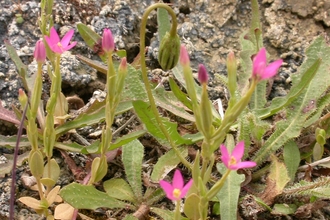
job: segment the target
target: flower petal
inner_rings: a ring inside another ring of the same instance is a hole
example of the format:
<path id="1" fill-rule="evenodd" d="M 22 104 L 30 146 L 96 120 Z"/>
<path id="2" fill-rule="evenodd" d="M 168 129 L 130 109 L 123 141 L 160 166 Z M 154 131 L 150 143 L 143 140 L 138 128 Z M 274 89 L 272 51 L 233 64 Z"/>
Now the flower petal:
<path id="1" fill-rule="evenodd" d="M 252 161 L 243 161 L 245 162 L 241 162 L 236 165 L 237 167 L 237 169 L 250 168 L 255 167 L 257 165 L 256 162 Z"/>
<path id="2" fill-rule="evenodd" d="M 167 197 L 171 200 L 176 200 L 176 199 L 173 195 L 173 191 L 174 189 L 172 185 L 166 181 L 162 180 L 161 179 L 159 183 L 162 188 L 165 192 Z"/>
<path id="3" fill-rule="evenodd" d="M 58 44 L 56 43 L 60 42 L 60 38 L 54 27 L 52 27 L 50 31 L 50 40 L 51 44 Z"/>
<path id="4" fill-rule="evenodd" d="M 265 48 L 261 48 L 257 54 L 254 58 L 253 61 L 253 75 L 262 75 L 263 71 L 266 66 L 267 62 L 266 54 L 266 50 Z"/>
<path id="5" fill-rule="evenodd" d="M 267 79 L 272 77 L 276 75 L 278 70 L 282 64 L 283 62 L 283 60 L 279 59 L 281 60 L 277 60 L 269 64 L 265 69 L 262 75 L 261 74 L 261 79 Z"/>
<path id="6" fill-rule="evenodd" d="M 228 150 L 225 145 L 221 145 L 220 147 L 221 157 L 222 162 L 224 163 L 227 168 L 228 168 L 229 163 L 230 159 L 230 156 Z"/>
<path id="7" fill-rule="evenodd" d="M 74 33 L 74 30 L 72 29 L 69 31 L 68 31 L 62 39 L 61 42 L 62 47 L 65 48 L 67 47 L 70 42 L 71 39 Z M 70 50 L 72 48 L 71 46 Z"/>
<path id="8" fill-rule="evenodd" d="M 231 156 L 233 156 L 236 160 L 238 164 L 240 160 L 241 161 L 242 158 L 244 153 L 244 141 L 242 141 L 238 143 L 233 150 L 231 154 Z"/>
<path id="9" fill-rule="evenodd" d="M 182 190 L 183 186 L 184 186 L 184 182 L 181 172 L 179 170 L 175 170 L 175 172 L 173 178 L 172 185 L 174 189 L 177 189 Z"/>
<path id="10" fill-rule="evenodd" d="M 74 47 L 77 43 L 75 40 L 74 42 L 73 42 L 69 45 L 62 49 L 65 51 L 67 51 Z"/>
<path id="11" fill-rule="evenodd" d="M 182 188 L 180 197 L 183 198 L 184 198 L 188 191 L 192 185 L 193 183 L 193 179 L 192 179 L 188 181 L 186 185 Z"/>

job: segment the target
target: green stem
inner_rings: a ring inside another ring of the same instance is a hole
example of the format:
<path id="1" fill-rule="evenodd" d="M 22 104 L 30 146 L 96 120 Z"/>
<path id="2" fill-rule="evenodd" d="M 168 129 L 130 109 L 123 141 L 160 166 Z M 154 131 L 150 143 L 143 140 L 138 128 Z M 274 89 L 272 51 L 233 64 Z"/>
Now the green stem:
<path id="1" fill-rule="evenodd" d="M 181 211 L 180 213 L 181 200 L 177 200 L 176 203 L 175 212 L 174 216 L 174 220 L 181 220 Z"/>
<path id="2" fill-rule="evenodd" d="M 215 133 L 212 138 L 213 142 L 214 143 L 212 147 L 213 147 L 212 152 L 214 152 L 219 146 L 223 141 L 231 125 L 235 122 L 237 118 L 246 107 L 249 103 L 252 95 L 257 85 L 258 81 L 254 79 L 253 78 L 251 86 L 243 98 L 231 108 L 231 110 L 226 112 L 223 120 L 220 127 L 219 127 Z"/>
<path id="3" fill-rule="evenodd" d="M 101 153 L 101 154 L 105 154 L 105 153 L 107 149 L 110 145 L 112 141 L 112 131 L 111 126 L 113 122 L 114 116 L 114 112 L 116 107 L 114 101 L 115 100 L 116 76 L 115 70 L 113 64 L 112 56 L 112 52 L 110 52 L 106 55 L 108 55 L 108 62 L 107 79 L 106 86 L 107 90 L 106 105 L 106 110 L 105 114 L 106 126 L 105 132 L 103 134 L 104 141 L 102 142 Z"/>
<path id="4" fill-rule="evenodd" d="M 39 105 L 40 99 L 41 99 L 42 87 L 42 68 L 43 64 L 38 62 L 38 66 L 37 73 L 35 81 L 35 85 L 34 86 L 32 95 L 31 100 L 31 114 L 34 119 L 36 118 L 37 113 Z"/>
<path id="5" fill-rule="evenodd" d="M 156 106 L 155 101 L 153 97 L 150 84 L 148 78 L 147 73 L 144 52 L 145 54 L 145 41 L 146 25 L 148 17 L 148 16 L 151 12 L 152 11 L 157 8 L 162 8 L 166 9 L 171 16 L 172 18 L 172 25 L 170 33 L 172 34 L 175 33 L 176 35 L 177 22 L 175 14 L 171 8 L 167 5 L 163 3 L 156 3 L 156 4 L 149 6 L 146 10 L 143 16 L 141 21 L 140 36 L 140 57 L 142 76 L 145 86 L 150 104 L 151 109 L 153 112 L 155 116 L 155 118 L 161 130 L 170 144 L 172 148 L 173 149 L 180 160 L 187 168 L 191 170 L 191 165 L 180 153 L 177 147 L 174 142 L 171 138 L 168 132 L 164 126 L 161 119 Z"/>
<path id="6" fill-rule="evenodd" d="M 36 179 L 38 191 L 40 199 L 40 200 L 44 199 L 44 196 L 42 186 L 40 179 L 40 177 L 35 177 Z"/>
<path id="7" fill-rule="evenodd" d="M 218 182 L 214 185 L 213 186 L 207 193 L 205 197 L 206 197 L 208 201 L 212 201 L 210 200 L 213 199 L 219 191 L 223 187 L 224 183 L 231 171 L 229 168 L 226 172 Z"/>

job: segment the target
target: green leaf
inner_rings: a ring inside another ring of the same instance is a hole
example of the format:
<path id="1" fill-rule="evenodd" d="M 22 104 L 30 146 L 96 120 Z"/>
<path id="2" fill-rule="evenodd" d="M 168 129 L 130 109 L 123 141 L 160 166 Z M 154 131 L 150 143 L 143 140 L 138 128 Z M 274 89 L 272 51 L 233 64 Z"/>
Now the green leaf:
<path id="1" fill-rule="evenodd" d="M 134 109 L 139 118 L 145 125 L 148 131 L 149 132 L 155 137 L 160 144 L 169 146 L 170 145 L 167 140 L 163 132 L 162 132 L 150 107 L 149 104 L 142 101 L 134 101 L 133 104 Z M 162 122 L 170 135 L 172 140 L 174 140 L 175 143 L 178 147 L 178 145 L 187 144 L 192 144 L 191 140 L 187 139 L 185 139 L 178 133 L 177 128 L 177 124 L 169 121 L 167 118 L 161 118 Z"/>
<path id="2" fill-rule="evenodd" d="M 171 25 L 168 13 L 166 9 L 162 8 L 158 8 L 157 11 L 157 17 L 158 31 L 159 41 L 161 42 L 166 33 L 170 31 Z"/>
<path id="3" fill-rule="evenodd" d="M 148 206 L 150 206 L 154 204 L 156 204 L 165 197 L 165 194 L 163 189 L 161 188 L 153 189 L 155 188 L 148 187 L 146 191 L 144 196 L 144 200 L 145 200 Z"/>
<path id="4" fill-rule="evenodd" d="M 197 194 L 193 193 L 188 196 L 187 197 L 184 204 L 184 212 L 187 217 L 192 220 L 196 220 L 200 219 L 199 209 L 198 205 L 200 202 L 200 198 Z"/>
<path id="5" fill-rule="evenodd" d="M 216 196 L 218 199 L 220 203 L 220 213 L 221 219 L 237 219 L 237 213 L 238 201 L 239 195 L 241 188 L 240 184 L 245 180 L 245 176 L 242 174 L 237 174 L 237 172 L 236 171 L 232 171 L 227 177 L 223 186 Z M 217 163 L 216 167 L 218 171 L 222 174 L 223 174 L 227 171 L 226 167 L 222 164 Z"/>
<path id="6" fill-rule="evenodd" d="M 0 135 L 0 146 L 3 147 L 14 148 L 16 144 L 17 138 L 17 136 L 16 135 L 12 136 L 6 136 Z M 20 149 L 26 147 L 30 147 L 31 145 L 27 137 L 26 136 L 22 136 L 21 138 L 20 136 L 20 140 L 19 147 Z"/>
<path id="7" fill-rule="evenodd" d="M 85 154 L 96 153 L 100 153 L 98 152 L 99 148 L 99 145 L 100 141 L 98 140 L 94 142 L 91 145 L 87 146 L 81 145 L 77 143 L 70 143 L 56 142 L 54 146 L 57 148 L 68 151 L 75 152 L 79 152 Z"/>
<path id="8" fill-rule="evenodd" d="M 9 155 L 4 155 L 7 159 L 8 161 L 5 163 L 0 164 L 0 178 L 4 178 L 6 174 L 8 174 L 12 171 L 13 165 L 13 154 Z M 29 151 L 26 152 L 20 155 L 18 155 L 17 160 L 17 166 L 22 166 L 24 162 L 28 160 L 29 155 Z"/>
<path id="9" fill-rule="evenodd" d="M 187 112 L 184 108 L 185 107 L 183 103 L 179 101 L 175 95 L 170 91 L 165 91 L 164 87 L 160 87 L 158 88 L 153 90 L 153 95 L 158 106 L 159 106 L 169 111 L 177 116 L 178 116 L 191 122 L 195 122 L 195 119 L 193 115 Z"/>
<path id="10" fill-rule="evenodd" d="M 123 220 L 137 220 L 139 219 L 131 214 L 129 214 L 125 216 Z"/>
<path id="11" fill-rule="evenodd" d="M 290 177 L 291 181 L 294 181 L 296 172 L 299 166 L 300 162 L 300 153 L 299 149 L 297 145 L 294 141 L 290 141 L 284 145 L 283 153 L 284 161 L 285 164 L 288 172 L 288 176 Z"/>
<path id="12" fill-rule="evenodd" d="M 151 206 L 150 211 L 156 214 L 160 217 L 161 217 L 162 220 L 173 220 L 174 218 L 174 212 L 164 209 L 156 208 L 157 207 L 152 207 Z M 181 217 L 181 220 L 188 220 L 188 218 Z"/>
<path id="13" fill-rule="evenodd" d="M 275 204 L 273 209 L 272 214 L 277 215 L 287 215 L 294 214 L 296 212 L 297 208 L 298 207 L 294 204 Z"/>
<path id="14" fill-rule="evenodd" d="M 83 127 L 88 125 L 92 125 L 100 122 L 101 121 L 105 120 L 105 100 L 101 102 L 95 100 L 95 102 L 90 106 L 86 112 L 80 114 L 78 117 L 71 121 L 69 121 L 62 125 L 57 127 L 55 130 L 57 135 L 60 135 L 72 129 Z M 127 111 L 131 109 L 132 108 L 132 104 L 129 100 L 125 102 L 120 102 L 115 112 L 115 115 L 117 115 Z"/>
<path id="15" fill-rule="evenodd" d="M 175 77 L 182 86 L 186 89 L 186 85 L 182 72 L 182 67 L 179 65 L 178 65 L 172 69 L 172 72 Z M 221 123 L 221 119 L 219 113 L 214 109 L 216 108 L 212 108 L 213 121 L 214 125 L 215 125 L 219 126 Z M 202 91 L 200 86 L 198 86 L 196 82 L 194 84 L 197 95 L 198 100 L 200 100 L 201 96 L 201 91 Z"/>
<path id="16" fill-rule="evenodd" d="M 273 191 L 276 195 L 281 194 L 286 185 L 290 180 L 290 178 L 289 178 L 286 166 L 281 162 L 280 163 L 276 157 L 277 156 L 272 155 L 271 158 L 272 162 L 270 166 L 270 172 L 268 176 L 268 179 L 275 184 Z"/>
<path id="17" fill-rule="evenodd" d="M 101 207 L 108 208 L 134 208 L 130 205 L 115 199 L 111 197 L 107 194 L 96 189 L 93 186 L 81 185 L 77 183 L 71 183 L 63 188 L 60 192 L 60 196 L 68 203 L 72 206 L 77 209 L 90 209 L 94 210 Z"/>
<path id="18" fill-rule="evenodd" d="M 126 176 L 127 179 L 134 193 L 135 197 L 137 201 L 141 201 L 142 197 L 142 162 L 144 154 L 144 147 L 138 140 L 134 140 L 129 143 L 123 146 L 122 149 L 122 160 L 124 165 Z"/>
<path id="19" fill-rule="evenodd" d="M 179 158 L 177 156 L 173 149 L 171 149 L 158 159 L 158 160 L 153 169 L 153 171 L 151 175 L 151 180 L 154 182 L 158 182 L 163 179 L 164 179 L 167 174 L 173 169 L 181 162 Z M 188 156 L 188 151 L 187 147 L 179 147 L 178 149 L 183 158 Z"/>
<path id="20" fill-rule="evenodd" d="M 308 196 L 310 197 L 315 196 L 321 198 L 330 198 L 330 177 L 320 177 L 312 182 L 308 182 L 303 180 L 284 190 L 283 194 L 287 196 Z"/>
<path id="21" fill-rule="evenodd" d="M 302 74 L 302 77 L 300 82 L 295 84 L 291 87 L 290 92 L 284 97 L 277 97 L 273 99 L 271 104 L 268 108 L 264 109 L 258 109 L 256 110 L 256 114 L 261 118 L 266 118 L 277 113 L 278 112 L 284 107 L 288 105 L 300 95 L 309 84 L 317 72 L 319 68 L 321 63 L 321 59 L 319 59 L 315 61 L 315 62 L 309 69 Z"/>
<path id="22" fill-rule="evenodd" d="M 115 142 L 111 144 L 109 149 L 107 150 L 113 150 L 122 146 L 138 138 L 143 135 L 148 131 L 144 130 L 136 130 L 138 131 L 131 132 L 128 134 L 121 137 L 117 138 Z"/>
<path id="23" fill-rule="evenodd" d="M 264 81 L 259 82 L 252 96 L 250 101 L 250 105 L 249 105 L 252 110 L 262 108 L 264 107 L 267 101 L 266 98 L 266 89 L 267 81 L 263 80 Z"/>
<path id="24" fill-rule="evenodd" d="M 288 141 L 299 136 L 307 119 L 317 111 L 316 103 L 318 102 L 318 98 L 324 94 L 330 86 L 330 80 L 324 80 L 324 72 L 328 71 L 330 67 L 330 47 L 327 46 L 323 38 L 319 37 L 314 41 L 306 51 L 308 59 L 300 66 L 298 74 L 292 75 L 292 80 L 293 86 L 300 83 L 304 76 L 300 73 L 311 71 L 307 69 L 318 69 L 313 65 L 317 66 L 320 59 L 322 60 L 317 72 L 306 88 L 280 113 L 285 119 L 276 123 L 276 129 L 255 155 L 253 160 L 259 164 L 272 153 L 276 151 Z"/>
<path id="25" fill-rule="evenodd" d="M 103 185 L 104 189 L 109 196 L 117 199 L 129 201 L 133 203 L 135 203 L 136 202 L 134 194 L 129 184 L 123 179 L 111 179 L 106 181 L 105 181 Z"/>
<path id="26" fill-rule="evenodd" d="M 325 108 L 329 107 L 330 103 L 330 93 L 326 94 L 320 98 L 317 104 L 317 109 L 314 114 L 311 115 L 305 123 L 304 126 L 304 128 L 307 128 L 315 123 L 317 123 L 321 116 Z"/>
<path id="27" fill-rule="evenodd" d="M 53 158 L 49 161 L 50 162 L 46 164 L 44 168 L 43 178 L 49 178 L 51 179 L 56 183 L 60 175 L 60 168 L 58 164 L 54 158 Z M 50 171 L 52 172 L 49 172 Z"/>
<path id="28" fill-rule="evenodd" d="M 21 60 L 17 53 L 15 48 L 11 45 L 9 41 L 5 40 L 4 43 L 8 52 L 8 53 L 10 57 L 13 61 L 18 70 L 18 72 L 22 80 L 24 88 L 28 91 L 30 91 L 30 89 L 28 85 L 28 83 L 26 79 L 27 67 Z"/>
<path id="29" fill-rule="evenodd" d="M 95 52 L 100 52 L 102 45 L 102 37 L 100 36 L 86 25 L 81 23 L 80 23 L 76 25 L 79 33 L 87 45 Z M 106 60 L 106 56 L 105 54 L 101 55 L 99 54 L 101 59 L 104 61 Z"/>
<path id="30" fill-rule="evenodd" d="M 192 105 L 191 101 L 188 97 L 187 94 L 184 93 L 172 78 L 169 78 L 169 82 L 171 90 L 178 100 L 180 100 L 185 106 L 191 110 L 192 110 Z"/>

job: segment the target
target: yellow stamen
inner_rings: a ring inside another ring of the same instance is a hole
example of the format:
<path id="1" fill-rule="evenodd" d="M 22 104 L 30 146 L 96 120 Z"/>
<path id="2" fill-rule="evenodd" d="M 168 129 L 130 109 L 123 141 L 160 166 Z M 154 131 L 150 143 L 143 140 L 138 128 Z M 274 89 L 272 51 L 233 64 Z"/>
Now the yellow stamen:
<path id="1" fill-rule="evenodd" d="M 229 165 L 236 165 L 237 163 L 236 158 L 232 156 L 231 157 L 229 163 Z"/>
<path id="2" fill-rule="evenodd" d="M 176 187 L 173 191 L 173 197 L 178 198 L 180 198 L 181 194 L 181 190 L 180 189 L 176 189 Z"/>

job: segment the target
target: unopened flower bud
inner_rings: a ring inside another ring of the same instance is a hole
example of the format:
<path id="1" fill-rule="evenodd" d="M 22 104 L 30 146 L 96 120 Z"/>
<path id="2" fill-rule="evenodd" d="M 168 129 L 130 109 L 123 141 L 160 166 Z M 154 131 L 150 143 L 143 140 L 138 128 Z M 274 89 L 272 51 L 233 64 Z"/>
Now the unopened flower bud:
<path id="1" fill-rule="evenodd" d="M 42 40 L 38 40 L 40 41 L 37 41 L 34 53 L 34 57 L 38 63 L 44 63 L 46 58 L 46 52 L 44 44 Z"/>
<path id="2" fill-rule="evenodd" d="M 119 99 L 123 89 L 124 88 L 125 80 L 127 73 L 128 68 L 127 61 L 126 57 L 123 57 L 121 60 L 120 64 L 118 68 L 118 72 L 116 86 L 116 91 L 117 97 L 114 99 Z"/>
<path id="3" fill-rule="evenodd" d="M 198 75 L 198 79 L 201 84 L 207 84 L 208 80 L 208 74 L 206 69 L 204 65 L 203 64 L 199 64 Z"/>
<path id="4" fill-rule="evenodd" d="M 228 87 L 231 97 L 231 98 L 235 98 L 235 94 L 237 87 L 237 62 L 235 56 L 233 52 L 228 53 L 227 62 L 228 80 Z"/>
<path id="5" fill-rule="evenodd" d="M 188 53 L 184 45 L 181 45 L 180 54 L 180 64 L 183 66 L 188 66 L 190 65 L 190 61 Z"/>
<path id="6" fill-rule="evenodd" d="M 115 47 L 114 40 L 112 33 L 110 29 L 104 29 L 102 40 L 102 48 L 106 53 L 111 52 L 113 52 Z"/>
<path id="7" fill-rule="evenodd" d="M 124 56 L 121 60 L 118 71 L 120 73 L 128 71 L 127 70 L 127 58 L 125 57 Z"/>
<path id="8" fill-rule="evenodd" d="M 177 65 L 179 59 L 180 51 L 180 39 L 178 35 L 173 36 L 172 37 L 168 31 L 163 38 L 160 44 L 158 57 L 158 61 L 163 70 L 167 70 L 171 69 Z"/>
<path id="9" fill-rule="evenodd" d="M 19 101 L 23 109 L 24 109 L 24 108 L 26 105 L 28 101 L 28 98 L 23 89 L 19 89 L 18 94 L 19 92 L 18 97 Z"/>

